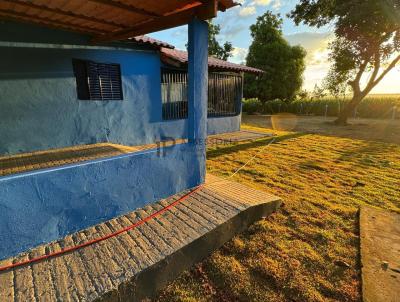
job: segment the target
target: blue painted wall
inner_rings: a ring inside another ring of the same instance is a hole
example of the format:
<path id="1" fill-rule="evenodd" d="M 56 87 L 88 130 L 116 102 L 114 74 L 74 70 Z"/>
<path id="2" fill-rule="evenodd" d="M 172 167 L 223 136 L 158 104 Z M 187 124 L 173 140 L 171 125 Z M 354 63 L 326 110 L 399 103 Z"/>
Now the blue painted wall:
<path id="1" fill-rule="evenodd" d="M 152 143 L 164 137 L 183 138 L 186 131 L 182 122 L 176 121 L 163 122 L 161 115 L 160 86 L 160 60 L 156 51 L 96 50 L 80 49 L 53 49 L 0 47 L 0 108 L 0 154 L 10 154 L 100 142 L 111 142 L 129 145 Z M 72 58 L 88 59 L 101 62 L 121 63 L 124 101 L 83 101 L 77 99 L 75 80 L 72 69 Z"/>
<path id="2" fill-rule="evenodd" d="M 239 131 L 241 126 L 241 115 L 237 115 L 237 116 L 228 117 L 224 117 L 208 118 L 207 129 L 208 134 L 210 135 L 230 132 Z"/>
<path id="3" fill-rule="evenodd" d="M 197 186 L 200 181 L 198 176 L 203 165 L 199 161 L 203 159 L 197 155 L 196 145 L 184 144 L 166 148 L 160 155 L 156 150 L 113 157 L 105 160 L 100 160 L 74 165 L 0 178 L 0 259 L 6 258 L 45 242 L 49 242 L 73 232 L 109 219 L 133 210 L 147 203 L 172 195 L 185 189 Z"/>
<path id="4" fill-rule="evenodd" d="M 11 154 L 100 142 L 110 142 L 131 145 L 152 143 L 164 137 L 181 138 L 187 137 L 187 121 L 163 121 L 160 97 L 160 62 L 158 53 L 154 51 L 102 50 L 74 49 L 54 49 L 11 47 L 0 47 L 0 108 L 0 155 Z M 77 99 L 75 80 L 72 69 L 72 58 L 90 59 L 101 62 L 121 63 L 124 101 L 83 101 Z M 239 130 L 240 120 L 236 117 L 230 118 L 212 118 L 208 121 L 210 134 Z"/>
<path id="5" fill-rule="evenodd" d="M 0 46 L 0 155 L 11 154 L 100 142 L 110 142 L 131 145 L 152 143 L 166 137 L 179 139 L 187 137 L 188 124 L 185 120 L 171 121 L 162 121 L 162 114 L 160 84 L 160 59 L 158 51 L 143 47 L 134 50 L 130 49 L 85 49 L 88 37 L 50 29 L 7 22 L 3 24 L 0 34 L 0 41 L 6 41 L 10 44 L 24 42 L 33 43 L 31 47 L 10 47 Z M 88 59 L 101 62 L 121 63 L 124 101 L 82 101 L 77 99 L 76 86 L 71 63 L 72 58 Z M 239 130 L 241 120 L 234 118 L 212 118 L 208 123 L 210 134 Z M 56 44 L 49 48 L 41 43 L 47 41 L 53 43 L 67 43 L 61 47 Z M 121 47 L 121 44 L 98 46 L 101 47 Z"/>
<path id="6" fill-rule="evenodd" d="M 1 43 L 0 51 L 0 154 L 11 154 L 100 142 L 110 142 L 131 145 L 153 143 L 166 137 L 179 139 L 188 137 L 188 120 L 162 121 L 160 82 L 160 59 L 157 51 L 148 49 L 90 49 L 82 46 L 78 48 L 68 46 L 48 48 L 44 45 L 16 45 Z M 205 156 L 204 150 L 194 143 L 169 147 L 163 158 L 154 151 L 131 154 L 52 169 L 43 170 L 0 178 L 0 260 L 42 243 L 51 241 L 78 230 L 133 210 L 148 203 L 200 184 L 204 178 Z M 124 101 L 81 101 L 77 99 L 75 81 L 72 69 L 72 58 L 88 59 L 101 62 L 121 63 Z M 87 38 L 52 30 L 40 29 L 29 26 L 5 24 L 0 33 L 0 41 L 7 41 L 37 43 L 50 42 L 84 44 Z M 209 129 L 212 133 L 237 129 L 239 124 L 227 122 L 232 118 L 214 118 L 208 120 Z M 206 128 L 202 125 L 202 136 Z"/>

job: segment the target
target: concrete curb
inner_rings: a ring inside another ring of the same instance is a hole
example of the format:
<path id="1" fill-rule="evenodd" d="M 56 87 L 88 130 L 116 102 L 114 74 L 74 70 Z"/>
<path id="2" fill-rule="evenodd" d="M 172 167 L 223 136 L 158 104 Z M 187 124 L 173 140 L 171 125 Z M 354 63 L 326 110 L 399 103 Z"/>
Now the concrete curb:
<path id="1" fill-rule="evenodd" d="M 130 280 L 121 284 L 118 289 L 108 293 L 94 301 L 103 302 L 142 301 L 143 299 L 153 297 L 170 282 L 176 278 L 182 273 L 211 254 L 215 250 L 219 248 L 237 234 L 242 232 L 259 219 L 276 211 L 281 206 L 281 201 L 278 197 L 276 200 L 270 201 L 252 206 L 241 212 L 216 228 L 197 239 L 155 264 L 142 271 Z"/>

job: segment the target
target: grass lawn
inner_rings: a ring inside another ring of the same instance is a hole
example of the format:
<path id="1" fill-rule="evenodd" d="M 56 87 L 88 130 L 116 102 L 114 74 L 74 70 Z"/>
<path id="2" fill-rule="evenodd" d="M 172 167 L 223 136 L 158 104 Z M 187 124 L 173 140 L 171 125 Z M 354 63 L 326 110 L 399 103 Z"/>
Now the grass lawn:
<path id="1" fill-rule="evenodd" d="M 360 280 L 358 208 L 361 204 L 390 210 L 400 213 L 400 145 L 380 142 L 297 132 L 274 131 L 264 128 L 245 126 L 245 128 L 261 131 L 274 132 L 278 135 L 276 141 L 265 149 L 269 139 L 210 148 L 208 152 L 208 171 L 217 175 L 228 176 L 257 153 L 255 160 L 234 176 L 234 180 L 281 197 L 285 203 L 279 211 L 252 226 L 244 233 L 234 238 L 200 264 L 184 274 L 174 282 L 158 297 L 158 301 L 357 301 L 361 300 Z"/>

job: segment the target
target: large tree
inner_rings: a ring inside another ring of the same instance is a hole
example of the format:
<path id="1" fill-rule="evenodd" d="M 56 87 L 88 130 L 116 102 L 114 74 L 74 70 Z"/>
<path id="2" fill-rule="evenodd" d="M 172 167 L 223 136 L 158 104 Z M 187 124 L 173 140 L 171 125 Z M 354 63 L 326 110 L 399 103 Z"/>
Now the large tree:
<path id="1" fill-rule="evenodd" d="M 305 67 L 305 60 L 306 52 L 301 46 L 292 46 L 284 39 L 282 31 L 282 19 L 279 15 L 275 15 L 268 10 L 264 15 L 258 17 L 256 23 L 250 27 L 251 33 L 253 40 L 248 53 L 246 61 L 247 66 L 258 68 L 266 72 L 260 76 L 250 75 L 246 75 L 245 82 L 245 97 L 257 97 L 263 102 L 275 99 L 293 99 L 300 90 L 303 82 L 303 74 Z"/>
<path id="2" fill-rule="evenodd" d="M 312 26 L 321 27 L 329 24 L 334 27 L 335 38 L 330 47 L 331 53 L 330 57 L 332 64 L 327 80 L 330 87 L 338 87 L 346 83 L 351 87 L 353 95 L 351 100 L 340 114 L 335 123 L 342 125 L 347 123 L 347 119 L 357 106 L 371 91 L 400 61 L 400 0 L 301 0 L 290 15 L 297 24 L 303 23 Z"/>
<path id="3" fill-rule="evenodd" d="M 228 58 L 232 56 L 232 52 L 234 48 L 233 49 L 232 43 L 228 42 L 223 43 L 225 44 L 220 45 L 220 44 L 217 40 L 216 36 L 219 35 L 220 31 L 221 30 L 220 25 L 216 25 L 211 22 L 213 21 L 209 21 L 209 51 L 209 55 L 213 56 L 215 57 L 226 61 Z"/>

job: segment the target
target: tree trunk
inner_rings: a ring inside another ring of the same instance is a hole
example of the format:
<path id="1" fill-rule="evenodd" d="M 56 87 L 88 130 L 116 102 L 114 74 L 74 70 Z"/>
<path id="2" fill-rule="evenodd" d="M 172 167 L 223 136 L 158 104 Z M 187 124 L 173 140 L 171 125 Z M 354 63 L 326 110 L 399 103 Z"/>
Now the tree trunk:
<path id="1" fill-rule="evenodd" d="M 348 103 L 342 112 L 340 112 L 338 117 L 335 121 L 335 124 L 340 125 L 347 125 L 347 120 L 354 110 L 360 103 L 367 94 L 384 78 L 386 74 L 396 66 L 396 64 L 400 62 L 400 55 L 397 56 L 381 74 L 378 78 L 378 75 L 381 64 L 381 57 L 379 51 L 375 53 L 374 62 L 374 67 L 373 72 L 367 85 L 364 90 L 360 90 L 360 82 L 362 75 L 365 71 L 367 66 L 370 61 L 371 57 L 368 57 L 361 66 L 354 80 L 347 83 L 353 88 L 353 96 L 352 100 Z"/>
<path id="2" fill-rule="evenodd" d="M 354 94 L 352 99 L 339 114 L 338 117 L 334 122 L 337 125 L 347 125 L 347 121 L 348 119 L 362 100 L 364 98 L 360 95 Z"/>

